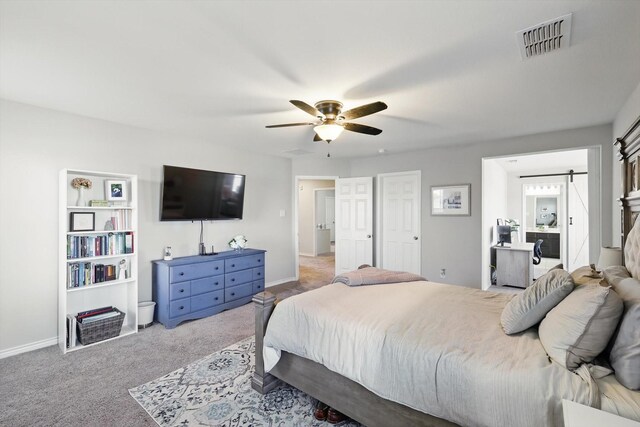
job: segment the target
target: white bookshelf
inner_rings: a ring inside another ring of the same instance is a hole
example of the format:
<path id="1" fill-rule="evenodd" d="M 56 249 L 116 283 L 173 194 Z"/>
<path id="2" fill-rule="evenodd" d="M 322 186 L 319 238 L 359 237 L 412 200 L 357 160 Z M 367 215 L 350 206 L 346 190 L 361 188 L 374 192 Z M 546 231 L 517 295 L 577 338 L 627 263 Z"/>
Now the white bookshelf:
<path id="1" fill-rule="evenodd" d="M 79 170 L 64 169 L 59 172 L 59 282 L 58 343 L 63 353 L 95 345 L 137 332 L 138 316 L 138 253 L 139 243 L 137 204 L 138 195 L 136 175 Z M 77 342 L 71 347 L 67 348 L 67 315 L 111 305 L 126 313 L 120 336 L 84 346 Z M 83 256 L 77 253 L 70 258 L 68 243 L 71 238 L 96 238 L 110 233 L 130 233 L 133 244 L 133 252 L 127 253 L 117 250 L 112 254 L 90 254 Z M 116 279 L 107 281 L 86 283 L 75 287 L 70 285 L 69 266 L 78 263 L 108 264 L 116 266 Z M 125 181 L 126 201 L 110 202 L 109 206 L 89 206 L 90 200 L 105 200 L 105 180 Z M 95 229 L 88 231 L 70 231 L 70 217 L 72 212 L 93 213 L 95 220 Z M 77 177 L 90 179 L 93 188 L 83 190 L 86 205 L 76 206 L 79 191 L 71 186 L 71 181 Z M 116 229 L 105 229 L 105 224 L 113 217 L 123 219 Z M 123 259 L 127 267 L 127 278 L 118 278 L 118 265 Z"/>

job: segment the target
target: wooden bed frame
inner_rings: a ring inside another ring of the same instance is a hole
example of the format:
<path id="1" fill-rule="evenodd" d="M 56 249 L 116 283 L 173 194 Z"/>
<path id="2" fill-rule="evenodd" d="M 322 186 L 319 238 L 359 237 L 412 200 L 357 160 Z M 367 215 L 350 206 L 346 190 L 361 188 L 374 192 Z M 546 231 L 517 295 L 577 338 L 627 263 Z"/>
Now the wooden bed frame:
<path id="1" fill-rule="evenodd" d="M 360 385 L 328 369 L 322 365 L 302 357 L 283 352 L 280 360 L 270 373 L 265 373 L 263 358 L 263 339 L 270 316 L 277 302 L 275 296 L 267 292 L 254 295 L 256 336 L 255 357 L 255 370 L 252 380 L 252 387 L 260 393 L 267 393 L 278 385 L 278 380 L 282 380 L 363 424 L 369 427 L 408 426 L 427 426 L 440 427 L 457 425 L 450 422 L 382 398 Z M 640 116 L 625 134 L 615 140 L 621 167 L 621 195 L 618 200 L 621 208 L 621 239 L 623 246 L 627 235 L 640 211 Z"/>

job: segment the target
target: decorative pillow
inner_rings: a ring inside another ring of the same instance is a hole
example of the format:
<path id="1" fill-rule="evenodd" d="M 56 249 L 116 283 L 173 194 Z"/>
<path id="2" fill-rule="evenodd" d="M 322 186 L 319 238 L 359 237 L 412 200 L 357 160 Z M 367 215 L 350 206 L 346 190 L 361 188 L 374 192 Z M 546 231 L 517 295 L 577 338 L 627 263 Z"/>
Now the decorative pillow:
<path id="1" fill-rule="evenodd" d="M 576 286 L 577 285 L 597 285 L 608 286 L 608 284 L 599 273 L 590 266 L 583 266 L 571 272 L 571 275 Z"/>
<path id="2" fill-rule="evenodd" d="M 619 280 L 613 279 L 613 288 L 622 299 L 624 303 L 624 313 L 617 331 L 613 339 L 613 345 L 610 352 L 609 359 L 611 365 L 619 382 L 629 389 L 636 390 L 640 390 L 640 281 L 633 278 L 627 277 Z"/>
<path id="3" fill-rule="evenodd" d="M 501 324 L 506 334 L 514 334 L 523 331 L 540 322 L 548 312 L 567 296 L 574 288 L 574 283 L 569 273 L 561 269 L 553 269 L 548 272 L 539 278 L 523 292 L 510 300 L 503 310 L 501 317 Z"/>
<path id="4" fill-rule="evenodd" d="M 548 271 L 556 270 L 557 269 L 563 270 L 564 268 L 564 267 L 563 263 L 559 263 L 561 264 L 558 264 L 550 268 Z"/>
<path id="5" fill-rule="evenodd" d="M 542 321 L 539 327 L 539 338 L 548 355 L 555 361 L 570 370 L 574 370 L 584 363 L 591 361 L 604 350 L 616 327 L 623 310 L 623 303 L 621 299 L 610 287 L 596 286 L 576 286 L 573 292 L 552 309 Z"/>
<path id="6" fill-rule="evenodd" d="M 631 277 L 626 267 L 622 266 L 611 266 L 603 269 L 603 275 L 609 284 L 613 286 L 615 291 L 615 286 L 622 280 Z"/>

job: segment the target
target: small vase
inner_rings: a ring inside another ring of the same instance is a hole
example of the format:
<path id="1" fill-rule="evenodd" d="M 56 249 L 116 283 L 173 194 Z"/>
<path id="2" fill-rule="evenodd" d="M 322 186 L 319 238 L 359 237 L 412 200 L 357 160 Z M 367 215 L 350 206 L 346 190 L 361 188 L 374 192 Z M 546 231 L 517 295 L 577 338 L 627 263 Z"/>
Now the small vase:
<path id="1" fill-rule="evenodd" d="M 78 195 L 76 203 L 76 206 L 86 206 L 86 203 L 84 199 L 84 187 L 79 187 L 78 190 Z"/>

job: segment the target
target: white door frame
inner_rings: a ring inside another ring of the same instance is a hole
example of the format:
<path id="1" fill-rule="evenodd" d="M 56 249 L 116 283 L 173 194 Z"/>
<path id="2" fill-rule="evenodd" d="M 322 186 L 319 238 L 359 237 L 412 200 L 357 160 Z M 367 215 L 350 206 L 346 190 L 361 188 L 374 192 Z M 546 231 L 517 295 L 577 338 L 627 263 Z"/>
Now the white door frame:
<path id="1" fill-rule="evenodd" d="M 378 174 L 376 177 L 375 183 L 376 198 L 374 203 L 375 205 L 375 216 L 374 220 L 376 233 L 374 258 L 374 266 L 378 267 L 382 267 L 382 258 L 383 252 L 382 248 L 383 242 L 383 213 L 382 204 L 383 206 L 382 191 L 384 178 L 389 177 L 407 175 L 412 174 L 417 175 L 418 179 L 418 193 L 422 199 L 421 180 L 421 170 L 414 170 L 412 171 L 408 171 Z M 422 213 L 417 222 L 419 228 L 418 233 L 420 243 L 422 240 L 421 229 Z M 418 246 L 419 256 L 421 261 L 421 249 L 422 245 L 421 242 Z M 422 200 L 419 207 L 422 212 Z"/>
<path id="2" fill-rule="evenodd" d="M 299 218 L 298 208 L 299 204 L 299 185 L 301 180 L 333 180 L 334 182 L 341 177 L 337 176 L 310 176 L 303 175 L 299 176 L 295 176 L 293 183 L 293 193 L 294 193 L 292 210 L 293 214 L 293 236 L 294 258 L 295 280 L 299 280 L 299 240 L 298 238 L 299 228 L 298 224 Z M 314 237 L 314 245 L 315 243 L 315 235 Z M 315 215 L 315 209 L 314 211 L 314 217 Z"/>

